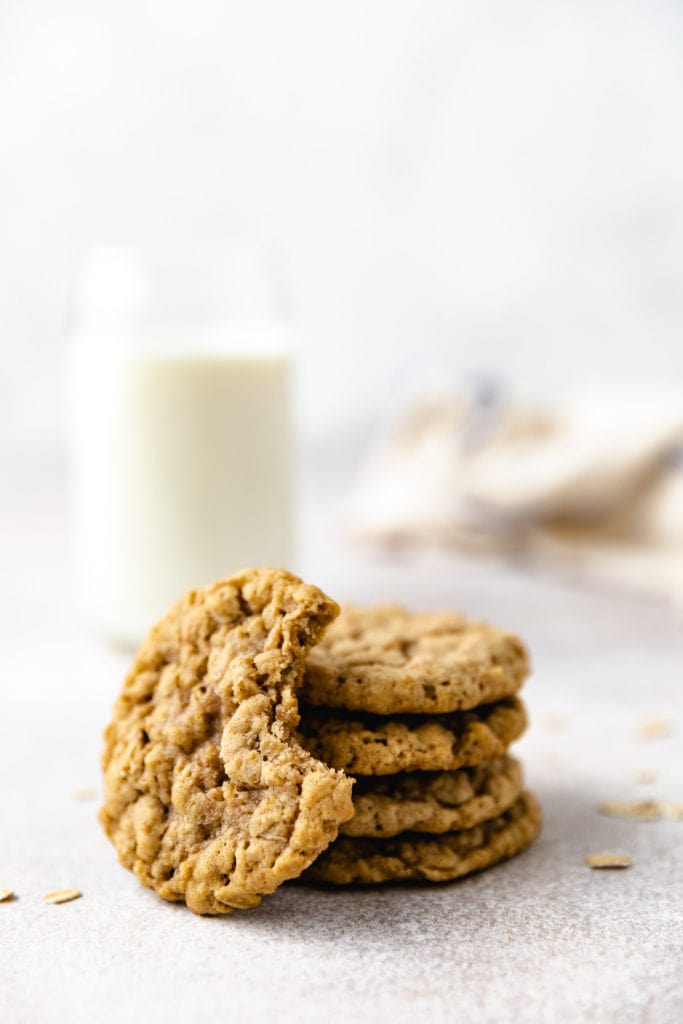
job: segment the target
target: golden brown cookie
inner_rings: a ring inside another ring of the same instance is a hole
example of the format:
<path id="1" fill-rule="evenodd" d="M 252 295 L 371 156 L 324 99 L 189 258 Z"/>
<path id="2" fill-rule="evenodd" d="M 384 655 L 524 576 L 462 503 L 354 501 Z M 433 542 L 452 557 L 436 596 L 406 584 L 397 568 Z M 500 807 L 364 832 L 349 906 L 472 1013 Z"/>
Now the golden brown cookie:
<path id="1" fill-rule="evenodd" d="M 377 839 L 341 837 L 303 874 L 305 879 L 338 885 L 367 884 L 413 880 L 436 882 L 448 881 L 491 866 L 518 853 L 529 845 L 540 831 L 542 817 L 540 806 L 532 793 L 524 792 L 507 812 L 496 819 L 466 830 L 428 837 L 417 833 L 407 833 L 394 839 Z"/>
<path id="2" fill-rule="evenodd" d="M 150 632 L 128 676 L 104 737 L 105 800 L 99 817 L 123 864 L 166 900 L 184 900 L 193 912 L 216 914 L 255 906 L 283 881 L 297 876 L 336 837 L 339 825 L 353 814 L 350 780 L 312 758 L 292 738 L 298 720 L 297 697 L 306 655 L 337 612 L 337 605 L 316 588 L 281 570 L 253 569 L 186 594 Z"/>
<path id="3" fill-rule="evenodd" d="M 387 604 L 369 608 L 347 606 L 308 659 L 301 700 L 310 704 L 378 714 L 426 713 L 439 714 L 468 709 L 513 695 L 518 691 L 529 671 L 528 655 L 520 639 L 511 633 L 465 618 L 454 612 L 412 613 L 397 605 Z"/>
<path id="4" fill-rule="evenodd" d="M 453 770 L 465 766 L 478 765 L 503 754 L 511 742 L 520 736 L 526 726 L 526 715 L 521 701 L 514 697 L 469 711 L 440 716 L 402 716 L 390 717 L 327 711 L 310 708 L 303 709 L 298 735 L 302 745 L 325 763 L 354 775 L 388 775 L 400 772 Z"/>
<path id="5" fill-rule="evenodd" d="M 354 817 L 341 826 L 340 833 L 351 836 L 386 838 L 408 831 L 437 834 L 470 828 L 499 816 L 512 806 L 522 792 L 523 776 L 521 764 L 514 758 L 503 756 L 476 767 L 440 772 L 416 772 L 380 777 L 359 777 L 353 791 Z"/>

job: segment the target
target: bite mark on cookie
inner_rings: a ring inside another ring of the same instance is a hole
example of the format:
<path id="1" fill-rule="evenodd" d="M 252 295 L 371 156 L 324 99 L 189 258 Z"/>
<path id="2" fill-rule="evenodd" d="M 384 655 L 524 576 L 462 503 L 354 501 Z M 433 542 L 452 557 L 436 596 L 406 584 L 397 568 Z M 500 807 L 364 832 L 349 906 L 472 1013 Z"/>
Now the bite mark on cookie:
<path id="1" fill-rule="evenodd" d="M 126 680 L 104 739 L 105 800 L 99 817 L 122 863 L 166 900 L 184 900 L 193 912 L 217 914 L 254 906 L 283 881 L 298 876 L 335 837 L 340 824 L 352 816 L 351 780 L 312 757 L 292 739 L 299 718 L 296 692 L 301 682 L 305 657 L 339 609 L 320 591 L 283 570 L 253 569 L 186 594 L 148 635 Z"/>

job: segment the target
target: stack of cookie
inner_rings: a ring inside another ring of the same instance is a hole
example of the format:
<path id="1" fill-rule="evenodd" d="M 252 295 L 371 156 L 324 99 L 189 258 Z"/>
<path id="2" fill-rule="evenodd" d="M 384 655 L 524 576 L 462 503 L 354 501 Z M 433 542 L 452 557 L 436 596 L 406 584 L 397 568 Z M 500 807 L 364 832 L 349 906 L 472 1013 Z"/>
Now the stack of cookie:
<path id="1" fill-rule="evenodd" d="M 532 840 L 540 827 L 540 811 L 534 797 L 523 791 L 520 766 L 506 752 L 527 724 L 523 707 L 516 695 L 528 671 L 526 651 L 516 637 L 451 614 L 411 614 L 393 606 L 343 611 L 320 590 L 284 570 L 262 567 L 243 571 L 186 593 L 148 633 L 126 678 L 104 738 L 104 798 L 99 817 L 123 864 L 166 900 L 182 900 L 197 914 L 222 914 L 253 907 L 285 881 L 303 876 L 338 884 L 418 878 L 441 882 L 483 868 L 518 852 Z M 299 694 L 306 704 L 299 720 Z"/>
<path id="2" fill-rule="evenodd" d="M 516 636 L 451 613 L 411 613 L 393 604 L 371 608 L 346 607 L 309 655 L 301 697 L 300 743 L 321 761 L 354 777 L 353 817 L 341 825 L 339 838 L 306 870 L 305 878 L 337 884 L 374 883 L 411 879 L 446 881 L 492 865 L 520 851 L 534 839 L 540 829 L 541 811 L 533 795 L 523 789 L 522 766 L 506 752 L 527 726 L 525 710 L 517 694 L 529 671 L 527 653 Z"/>

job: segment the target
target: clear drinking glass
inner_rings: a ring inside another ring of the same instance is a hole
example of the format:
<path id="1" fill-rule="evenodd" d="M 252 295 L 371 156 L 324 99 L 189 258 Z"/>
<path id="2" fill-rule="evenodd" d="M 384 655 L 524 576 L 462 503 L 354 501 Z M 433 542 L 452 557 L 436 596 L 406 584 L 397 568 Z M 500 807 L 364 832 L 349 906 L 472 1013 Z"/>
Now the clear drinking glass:
<path id="1" fill-rule="evenodd" d="M 134 645 L 182 592 L 250 565 L 290 565 L 292 560 L 292 443 L 290 334 L 276 265 L 264 248 L 247 242 L 164 249 L 105 247 L 90 252 L 76 281 L 68 353 L 67 385 L 72 519 L 79 594 L 86 619 L 102 637 L 127 646 Z"/>

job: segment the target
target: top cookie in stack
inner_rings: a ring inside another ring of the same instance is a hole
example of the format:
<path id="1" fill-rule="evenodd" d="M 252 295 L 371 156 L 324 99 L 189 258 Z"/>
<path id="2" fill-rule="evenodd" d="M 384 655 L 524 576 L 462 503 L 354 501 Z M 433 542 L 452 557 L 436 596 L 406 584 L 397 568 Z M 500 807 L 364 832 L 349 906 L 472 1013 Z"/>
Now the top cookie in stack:
<path id="1" fill-rule="evenodd" d="M 343 836 L 309 868 L 308 877 L 335 883 L 388 881 L 403 878 L 449 879 L 488 866 L 520 850 L 534 838 L 540 826 L 540 812 L 534 797 L 522 790 L 521 766 L 505 752 L 526 727 L 525 709 L 516 695 L 530 670 L 525 646 L 512 634 L 450 612 L 412 613 L 393 604 L 370 608 L 347 606 L 309 656 L 301 698 L 305 703 L 298 735 L 304 747 L 327 764 L 358 777 L 354 791 L 354 817 L 342 827 Z"/>
<path id="2" fill-rule="evenodd" d="M 406 714 L 439 714 L 468 709 L 515 695 L 530 671 L 527 652 L 518 637 L 497 628 L 465 618 L 454 612 L 412 613 L 393 603 L 369 608 L 347 605 L 309 655 L 301 698 L 304 703 L 383 715 Z"/>

